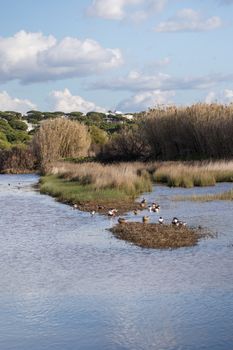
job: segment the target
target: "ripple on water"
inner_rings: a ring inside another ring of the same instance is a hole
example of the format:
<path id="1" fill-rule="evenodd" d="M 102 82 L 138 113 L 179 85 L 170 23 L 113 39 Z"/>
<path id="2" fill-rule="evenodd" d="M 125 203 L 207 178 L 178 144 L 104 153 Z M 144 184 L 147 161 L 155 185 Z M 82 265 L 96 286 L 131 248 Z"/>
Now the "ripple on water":
<path id="1" fill-rule="evenodd" d="M 174 195 L 221 191 L 229 189 L 230 184 L 220 184 L 215 187 L 195 189 L 172 189 L 162 186 L 155 186 L 153 192 L 145 195 L 148 201 L 158 201 L 161 206 L 161 215 L 168 221 L 177 216 L 192 225 L 199 224 L 219 232 L 218 239 L 201 241 L 197 247 L 168 251 L 145 250 L 115 239 L 106 229 L 117 221 L 96 215 L 92 219 L 89 213 L 83 213 L 72 209 L 32 190 L 31 186 L 39 179 L 33 175 L 0 175 L 0 232 L 1 238 L 0 253 L 0 328 L 3 332 L 0 336 L 0 348 L 5 350 L 62 349 L 85 349 L 192 349 L 230 349 L 232 344 L 233 306 L 232 268 L 233 264 L 232 235 L 233 219 L 232 212 L 233 206 L 232 202 L 210 202 L 206 203 L 186 202 L 176 202 L 169 200 Z M 151 221 L 157 221 L 159 214 L 152 214 Z M 130 212 L 127 217 L 133 220 L 138 219 Z M 16 188 L 20 182 L 20 189 Z"/>

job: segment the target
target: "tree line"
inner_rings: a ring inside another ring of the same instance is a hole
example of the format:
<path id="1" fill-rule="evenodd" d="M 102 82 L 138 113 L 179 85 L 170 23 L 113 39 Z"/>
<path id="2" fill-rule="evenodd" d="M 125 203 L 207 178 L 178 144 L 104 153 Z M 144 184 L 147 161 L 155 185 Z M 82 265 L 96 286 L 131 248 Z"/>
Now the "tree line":
<path id="1" fill-rule="evenodd" d="M 27 132 L 27 127 L 21 115 L 14 112 L 0 112 L 0 172 L 10 168 L 11 163 L 19 168 L 21 162 L 23 167 L 46 169 L 48 165 L 57 160 L 67 158 L 79 159 L 81 157 L 91 156 L 100 161 L 107 162 L 142 160 L 187 160 L 210 159 L 229 159 L 233 157 L 233 105 L 207 104 L 196 104 L 188 107 L 168 107 L 151 109 L 138 115 L 133 121 L 121 123 L 118 119 L 118 127 L 113 132 L 102 128 L 103 116 L 99 113 L 84 116 L 78 112 L 70 113 L 69 117 L 61 117 L 61 112 L 41 116 L 41 112 L 30 112 L 28 122 L 33 115 L 38 114 L 38 126 L 35 131 Z M 28 159 L 34 159 L 28 165 L 23 161 L 24 155 Z M 17 164 L 16 158 L 20 159 Z"/>

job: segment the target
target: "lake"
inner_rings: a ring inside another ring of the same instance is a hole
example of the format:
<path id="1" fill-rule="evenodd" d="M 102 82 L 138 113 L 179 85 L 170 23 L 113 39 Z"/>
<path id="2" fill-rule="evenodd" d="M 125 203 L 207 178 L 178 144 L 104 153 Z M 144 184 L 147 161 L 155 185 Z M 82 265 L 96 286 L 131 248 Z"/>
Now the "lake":
<path id="1" fill-rule="evenodd" d="M 157 201 L 161 206 L 161 212 L 149 214 L 153 223 L 161 214 L 168 223 L 174 215 L 185 221 L 190 225 L 205 227 L 218 234 L 216 238 L 202 240 L 196 247 L 173 250 L 153 250 L 140 248 L 114 238 L 108 230 L 118 220 L 74 210 L 69 206 L 57 202 L 51 197 L 39 194 L 33 186 L 38 180 L 37 175 L 0 175 L 0 350 L 7 350 L 184 350 L 231 350 L 233 346 L 233 202 L 226 201 L 206 202 L 177 202 L 171 199 L 177 195 L 221 192 L 232 188 L 232 184 L 223 183 L 213 187 L 186 189 L 154 186 L 153 192 L 143 195 L 149 202 Z M 126 217 L 133 220 L 139 220 L 143 214 L 137 217 L 130 213 Z"/>

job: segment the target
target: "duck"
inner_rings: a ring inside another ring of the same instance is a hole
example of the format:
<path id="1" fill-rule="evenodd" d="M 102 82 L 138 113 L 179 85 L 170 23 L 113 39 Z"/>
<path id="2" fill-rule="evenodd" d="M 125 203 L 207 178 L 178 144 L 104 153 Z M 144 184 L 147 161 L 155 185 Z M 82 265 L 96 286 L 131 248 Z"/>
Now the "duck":
<path id="1" fill-rule="evenodd" d="M 164 223 L 164 219 L 160 216 L 159 221 L 158 219 L 159 224 L 163 224 Z"/>
<path id="2" fill-rule="evenodd" d="M 122 224 L 126 223 L 126 219 L 121 217 L 118 219 L 118 223 L 121 224 Z"/>
<path id="3" fill-rule="evenodd" d="M 134 215 L 138 215 L 138 210 L 136 209 L 133 211 Z"/>
<path id="4" fill-rule="evenodd" d="M 172 225 L 179 226 L 179 221 L 177 217 L 174 217 L 172 220 Z"/>
<path id="5" fill-rule="evenodd" d="M 147 203 L 145 198 L 144 197 L 140 203 L 140 207 L 142 208 L 145 208 Z"/>
<path id="6" fill-rule="evenodd" d="M 92 210 L 90 213 L 91 216 L 94 216 L 96 212 L 95 210 Z"/>
<path id="7" fill-rule="evenodd" d="M 78 207 L 77 203 L 76 205 L 75 203 L 73 206 L 73 209 L 77 209 Z"/>
<path id="8" fill-rule="evenodd" d="M 108 216 L 110 217 L 114 217 L 116 215 L 117 211 L 117 209 L 110 209 L 108 212 Z"/>
<path id="9" fill-rule="evenodd" d="M 150 222 L 149 221 L 149 217 L 147 216 L 143 216 L 142 221 L 144 223 Z"/>
<path id="10" fill-rule="evenodd" d="M 149 205 L 148 210 L 150 213 L 153 211 L 153 207 L 151 206 L 150 207 Z"/>

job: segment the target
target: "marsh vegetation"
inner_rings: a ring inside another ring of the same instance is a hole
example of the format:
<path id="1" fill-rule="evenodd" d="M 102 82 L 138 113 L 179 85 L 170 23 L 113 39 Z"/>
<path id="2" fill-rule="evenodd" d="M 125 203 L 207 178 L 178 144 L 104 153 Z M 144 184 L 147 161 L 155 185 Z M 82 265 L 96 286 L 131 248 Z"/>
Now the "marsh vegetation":
<path id="1" fill-rule="evenodd" d="M 123 224 L 118 224 L 110 229 L 110 230 L 117 238 L 134 244 L 143 248 L 174 249 L 184 247 L 188 247 L 196 245 L 200 239 L 211 235 L 203 230 L 202 229 L 198 229 L 186 227 L 177 227 L 173 225 L 163 225 L 152 223 L 127 222 Z"/>

